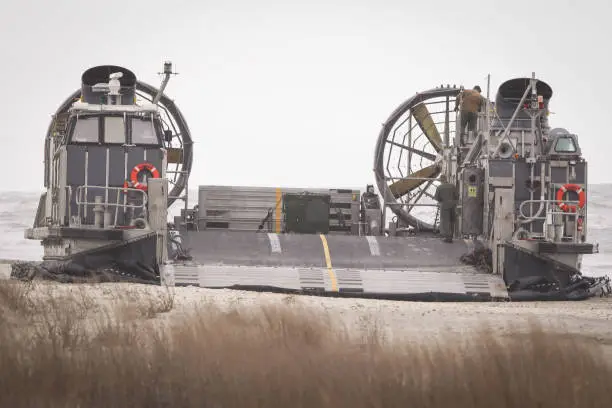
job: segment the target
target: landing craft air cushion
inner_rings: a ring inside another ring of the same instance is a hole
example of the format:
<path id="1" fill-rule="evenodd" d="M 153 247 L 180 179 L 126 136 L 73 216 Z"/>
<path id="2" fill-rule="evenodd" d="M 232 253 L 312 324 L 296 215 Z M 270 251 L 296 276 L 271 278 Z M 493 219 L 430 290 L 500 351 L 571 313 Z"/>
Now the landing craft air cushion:
<path id="1" fill-rule="evenodd" d="M 461 112 L 453 109 L 462 87 L 442 86 L 418 93 L 397 107 L 382 126 L 374 151 L 374 185 L 368 185 L 365 192 L 350 188 L 314 189 L 200 185 L 197 205 L 189 208 L 188 183 L 193 157 L 191 133 L 179 109 L 164 91 L 172 72 L 171 63 L 165 63 L 163 85 L 158 89 L 138 80 L 130 70 L 117 66 L 96 66 L 83 73 L 80 87 L 59 107 L 48 130 L 45 145 L 45 185 L 33 226 L 24 235 L 41 241 L 45 251 L 42 264 L 14 263 L 12 277 L 75 280 L 75 276 L 93 276 L 215 288 L 233 288 L 344 296 L 400 299 L 479 300 L 581 299 L 611 293 L 608 277 L 584 277 L 581 272 L 581 256 L 597 252 L 597 245 L 587 240 L 587 164 L 582 156 L 576 135 L 562 128 L 550 128 L 547 115 L 553 88 L 535 77 L 510 79 L 500 85 L 494 102 L 485 97 L 475 130 L 462 137 L 455 124 L 461 122 Z M 438 204 L 432 199 L 442 175 L 460 191 L 452 244 L 440 240 Z M 178 216 L 168 223 L 168 209 L 180 200 L 185 204 Z"/>

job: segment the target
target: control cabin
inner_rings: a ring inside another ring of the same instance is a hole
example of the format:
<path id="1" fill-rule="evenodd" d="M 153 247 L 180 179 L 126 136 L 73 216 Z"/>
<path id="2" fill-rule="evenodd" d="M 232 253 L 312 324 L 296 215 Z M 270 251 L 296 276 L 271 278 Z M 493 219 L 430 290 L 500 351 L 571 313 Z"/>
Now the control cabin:
<path id="1" fill-rule="evenodd" d="M 35 226 L 49 226 L 107 228 L 129 228 L 146 219 L 147 197 L 147 179 L 151 177 L 165 178 L 166 165 L 165 136 L 157 106 L 151 103 L 136 105 L 136 76 L 130 71 L 122 67 L 98 66 L 83 73 L 82 80 L 81 98 L 73 103 L 64 116 L 55 118 L 45 149 L 45 185 L 49 193 L 42 196 L 41 201 L 45 201 L 45 217 L 40 205 Z"/>

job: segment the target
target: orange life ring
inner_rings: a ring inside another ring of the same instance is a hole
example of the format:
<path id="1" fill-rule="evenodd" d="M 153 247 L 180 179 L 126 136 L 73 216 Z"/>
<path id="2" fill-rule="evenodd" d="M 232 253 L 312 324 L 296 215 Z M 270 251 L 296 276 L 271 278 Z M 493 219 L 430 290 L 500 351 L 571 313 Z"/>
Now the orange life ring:
<path id="1" fill-rule="evenodd" d="M 565 184 L 558 189 L 556 196 L 556 200 L 559 201 L 558 205 L 561 210 L 565 212 L 576 212 L 576 205 L 568 205 L 562 201 L 565 194 L 568 190 L 573 191 L 577 193 L 579 197 L 579 202 L 578 207 L 583 208 L 586 202 L 586 195 L 582 187 L 576 184 Z"/>
<path id="2" fill-rule="evenodd" d="M 147 191 L 147 185 L 143 184 L 138 181 L 138 176 L 140 172 L 144 170 L 148 170 L 151 174 L 153 178 L 159 178 L 160 174 L 158 170 L 150 163 L 143 163 L 136 165 L 133 169 L 131 173 L 130 180 L 132 183 L 132 187 L 145 191 Z"/>

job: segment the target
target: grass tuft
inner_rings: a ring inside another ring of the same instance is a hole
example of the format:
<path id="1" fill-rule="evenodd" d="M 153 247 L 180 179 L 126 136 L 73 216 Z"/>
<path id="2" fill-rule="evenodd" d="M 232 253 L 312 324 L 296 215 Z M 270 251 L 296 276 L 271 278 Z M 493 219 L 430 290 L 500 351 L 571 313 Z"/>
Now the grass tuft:
<path id="1" fill-rule="evenodd" d="M 484 325 L 480 331 L 460 336 L 442 333 L 426 342 L 415 342 L 410 339 L 387 340 L 384 326 L 367 318 L 362 323 L 363 336 L 355 338 L 329 314 L 314 313 L 290 297 L 277 305 L 217 307 L 212 304 L 203 304 L 185 313 L 176 313 L 174 293 L 169 290 L 142 294 L 127 290 L 115 293 L 112 307 L 102 304 L 94 295 L 94 286 L 39 284 L 36 288 L 20 282 L 0 282 L 0 405 L 9 407 L 245 407 L 400 407 L 525 407 L 607 407 L 612 396 L 610 366 L 599 357 L 597 345 L 584 339 L 543 330 L 535 320 L 529 330 L 502 337 Z"/>

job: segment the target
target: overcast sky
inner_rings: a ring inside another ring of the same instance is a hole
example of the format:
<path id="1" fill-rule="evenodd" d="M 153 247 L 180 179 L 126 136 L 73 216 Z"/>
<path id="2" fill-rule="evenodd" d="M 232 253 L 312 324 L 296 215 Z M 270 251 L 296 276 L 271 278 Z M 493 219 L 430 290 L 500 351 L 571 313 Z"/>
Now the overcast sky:
<path id="1" fill-rule="evenodd" d="M 553 88 L 551 125 L 577 133 L 590 167 L 590 182 L 612 182 L 609 166 L 611 149 L 609 88 L 612 30 L 611 1 L 515 0 L 510 2 L 482 1 L 303 0 L 215 1 L 107 0 L 103 2 L 0 0 L 0 22 L 2 134 L 4 156 L 1 161 L 3 190 L 43 190 L 43 142 L 50 117 L 61 102 L 80 86 L 81 72 L 94 65 L 113 64 L 129 67 L 143 81 L 157 85 L 163 61 L 170 58 L 179 74 L 166 89 L 186 117 L 196 143 L 191 188 L 199 184 L 275 185 L 302 187 L 361 187 L 373 182 L 373 151 L 381 124 L 398 105 L 414 93 L 442 84 L 485 85 L 487 73 L 492 75 L 492 97 L 501 81 L 535 72 Z"/>

